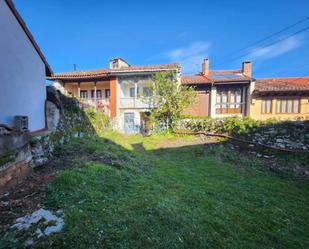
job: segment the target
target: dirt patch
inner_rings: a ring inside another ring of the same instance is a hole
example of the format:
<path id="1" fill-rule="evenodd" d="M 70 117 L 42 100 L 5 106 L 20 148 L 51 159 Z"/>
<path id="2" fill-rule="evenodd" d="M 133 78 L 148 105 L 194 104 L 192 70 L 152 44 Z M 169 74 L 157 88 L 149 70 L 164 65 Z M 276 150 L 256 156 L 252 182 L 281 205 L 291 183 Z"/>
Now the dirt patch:
<path id="1" fill-rule="evenodd" d="M 0 233 L 4 232 L 14 221 L 18 217 L 25 215 L 33 211 L 41 206 L 43 196 L 47 185 L 54 179 L 55 173 L 51 171 L 51 167 L 44 167 L 44 168 L 36 170 L 21 183 L 14 187 L 8 190 L 7 192 L 0 196 L 0 210 L 1 214 L 0 219 Z"/>
<path id="2" fill-rule="evenodd" d="M 198 136 L 194 136 L 196 137 L 192 137 L 192 140 L 184 140 L 179 137 L 178 139 L 174 140 L 165 140 L 161 142 L 157 145 L 157 148 L 161 149 L 168 148 L 175 148 L 180 147 L 193 145 L 210 144 L 217 143 L 221 142 L 218 138 L 214 137 Z"/>
<path id="3" fill-rule="evenodd" d="M 54 180 L 58 172 L 72 165 L 72 161 L 78 159 L 75 154 L 75 158 L 73 155 L 74 153 L 70 154 L 62 153 L 64 154 L 59 155 L 45 165 L 35 168 L 30 175 L 21 182 L 13 187 L 8 189 L 5 193 L 0 195 L 0 210 L 1 214 L 0 219 L 0 234 L 7 230 L 7 229 L 15 220 L 17 218 L 25 215 L 31 213 L 39 208 L 43 207 L 43 201 L 45 194 L 46 189 L 49 184 Z"/>

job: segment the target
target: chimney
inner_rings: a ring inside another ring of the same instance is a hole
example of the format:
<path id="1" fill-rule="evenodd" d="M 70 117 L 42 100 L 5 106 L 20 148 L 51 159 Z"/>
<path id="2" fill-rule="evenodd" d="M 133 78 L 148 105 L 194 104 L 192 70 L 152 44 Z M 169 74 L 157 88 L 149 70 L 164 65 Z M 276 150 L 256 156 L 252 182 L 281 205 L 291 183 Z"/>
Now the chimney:
<path id="1" fill-rule="evenodd" d="M 204 60 L 204 61 L 202 65 L 202 74 L 205 75 L 209 75 L 209 59 L 207 58 L 205 59 Z"/>
<path id="2" fill-rule="evenodd" d="M 77 65 L 75 64 L 73 64 L 73 71 L 76 71 L 77 69 Z"/>
<path id="3" fill-rule="evenodd" d="M 250 77 L 252 76 L 252 66 L 250 61 L 244 61 L 242 64 L 242 73 L 247 76 Z"/>

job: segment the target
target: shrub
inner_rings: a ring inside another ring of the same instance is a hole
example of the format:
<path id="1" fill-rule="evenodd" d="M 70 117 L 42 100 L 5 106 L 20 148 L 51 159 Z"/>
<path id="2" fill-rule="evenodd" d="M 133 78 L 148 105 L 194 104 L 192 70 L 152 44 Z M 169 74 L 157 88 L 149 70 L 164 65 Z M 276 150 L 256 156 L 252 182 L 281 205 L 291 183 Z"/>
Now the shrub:
<path id="1" fill-rule="evenodd" d="M 239 135 L 247 133 L 255 128 L 268 124 L 275 122 L 273 121 L 257 121 L 247 117 L 243 118 L 234 116 L 235 117 L 228 117 L 219 119 L 209 118 L 198 118 L 184 119 L 178 122 L 177 129 L 185 129 L 193 131 L 201 131 L 215 133 L 223 133 Z"/>
<path id="2" fill-rule="evenodd" d="M 107 129 L 110 128 L 110 120 L 108 116 L 109 115 L 106 115 L 104 111 L 98 110 L 96 110 L 92 108 L 85 108 L 84 111 L 87 117 L 92 125 L 96 131 L 97 132 L 99 132 Z"/>

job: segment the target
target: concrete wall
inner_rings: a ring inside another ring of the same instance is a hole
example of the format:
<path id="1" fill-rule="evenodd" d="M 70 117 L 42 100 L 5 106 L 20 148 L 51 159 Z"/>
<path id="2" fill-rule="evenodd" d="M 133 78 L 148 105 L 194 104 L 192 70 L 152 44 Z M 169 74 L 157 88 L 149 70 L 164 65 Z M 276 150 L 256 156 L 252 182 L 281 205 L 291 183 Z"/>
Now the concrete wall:
<path id="1" fill-rule="evenodd" d="M 265 113 L 262 114 L 262 98 L 260 97 L 253 97 L 252 95 L 251 99 L 250 108 L 250 117 L 254 119 L 261 120 L 274 119 L 287 120 L 291 120 L 299 118 L 305 119 L 309 119 L 309 97 L 307 96 L 300 97 L 300 113 L 294 114 L 296 113 L 287 114 L 289 113 L 283 114 L 277 114 L 276 112 L 277 100 L 276 96 L 272 97 L 272 113 L 267 114 Z"/>
<path id="2" fill-rule="evenodd" d="M 0 0 L 0 56 L 0 83 L 1 87 L 0 108 L 0 123 L 12 125 L 14 115 L 25 115 L 29 117 L 29 127 L 30 131 L 38 130 L 45 127 L 45 113 L 44 109 L 46 96 L 45 81 L 45 66 L 23 30 L 5 2 Z"/>

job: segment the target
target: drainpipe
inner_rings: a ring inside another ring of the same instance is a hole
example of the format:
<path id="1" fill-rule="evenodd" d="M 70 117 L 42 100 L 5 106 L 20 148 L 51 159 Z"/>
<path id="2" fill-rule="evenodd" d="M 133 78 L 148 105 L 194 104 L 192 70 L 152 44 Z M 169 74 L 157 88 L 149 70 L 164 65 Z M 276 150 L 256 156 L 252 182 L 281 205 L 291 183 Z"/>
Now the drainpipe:
<path id="1" fill-rule="evenodd" d="M 211 84 L 210 99 L 210 117 L 214 118 L 216 115 L 216 85 L 215 87 L 213 83 Z"/>

